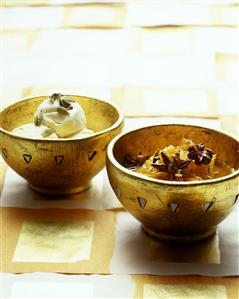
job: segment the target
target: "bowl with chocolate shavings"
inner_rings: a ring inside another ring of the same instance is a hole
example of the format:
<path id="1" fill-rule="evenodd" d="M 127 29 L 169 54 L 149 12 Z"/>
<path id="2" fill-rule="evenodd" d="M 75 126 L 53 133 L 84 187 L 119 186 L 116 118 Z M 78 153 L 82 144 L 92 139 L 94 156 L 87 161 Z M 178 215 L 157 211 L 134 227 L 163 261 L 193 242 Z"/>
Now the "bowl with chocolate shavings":
<path id="1" fill-rule="evenodd" d="M 141 222 L 143 230 L 150 235 L 160 240 L 189 242 L 203 239 L 215 234 L 218 224 L 227 217 L 236 205 L 239 195 L 238 185 L 239 169 L 239 143 L 237 139 L 224 132 L 204 127 L 179 124 L 167 124 L 140 128 L 121 135 L 113 139 L 108 147 L 106 164 L 110 184 L 117 197 L 125 209 Z"/>
<path id="2" fill-rule="evenodd" d="M 90 187 L 92 178 L 100 172 L 105 166 L 106 149 L 108 144 L 114 137 L 120 133 L 123 127 L 123 117 L 120 111 L 113 105 L 105 101 L 78 95 L 65 95 L 58 93 L 54 93 L 49 96 L 41 96 L 18 101 L 2 110 L 0 113 L 0 151 L 4 160 L 10 167 L 27 181 L 29 186 L 36 191 L 41 193 L 53 195 L 64 195 L 81 192 Z"/>

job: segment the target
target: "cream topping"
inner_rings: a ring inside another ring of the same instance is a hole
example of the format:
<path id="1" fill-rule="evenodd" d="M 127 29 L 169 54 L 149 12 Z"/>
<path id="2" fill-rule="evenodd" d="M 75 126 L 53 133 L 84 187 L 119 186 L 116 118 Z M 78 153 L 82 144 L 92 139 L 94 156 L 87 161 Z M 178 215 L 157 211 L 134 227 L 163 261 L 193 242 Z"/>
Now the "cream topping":
<path id="1" fill-rule="evenodd" d="M 13 130 L 12 132 L 20 136 L 30 137 L 37 138 L 48 138 L 52 139 L 63 138 L 81 138 L 93 134 L 93 131 L 86 128 L 86 117 L 84 112 L 80 104 L 60 94 L 55 93 L 41 103 L 38 107 L 35 114 L 34 124 L 26 124 L 19 127 Z"/>
<path id="2" fill-rule="evenodd" d="M 81 106 L 77 103 L 73 101 L 67 99 L 60 94 L 53 94 L 53 95 L 41 103 L 38 108 L 35 115 L 35 124 L 38 125 L 39 123 L 44 125 L 49 128 L 53 128 L 59 137 L 66 137 L 74 134 L 86 128 L 86 119 L 85 114 Z"/>
<path id="3" fill-rule="evenodd" d="M 44 133 L 46 133 L 49 129 L 49 128 L 43 125 L 37 126 L 31 123 L 27 124 L 25 124 L 16 128 L 12 131 L 12 133 L 22 137 L 34 138 L 41 139 L 45 138 L 50 139 L 59 139 L 59 136 L 54 132 L 44 137 Z M 93 131 L 88 129 L 83 129 L 83 130 L 67 137 L 68 138 L 81 138 L 89 136 L 93 134 Z"/>

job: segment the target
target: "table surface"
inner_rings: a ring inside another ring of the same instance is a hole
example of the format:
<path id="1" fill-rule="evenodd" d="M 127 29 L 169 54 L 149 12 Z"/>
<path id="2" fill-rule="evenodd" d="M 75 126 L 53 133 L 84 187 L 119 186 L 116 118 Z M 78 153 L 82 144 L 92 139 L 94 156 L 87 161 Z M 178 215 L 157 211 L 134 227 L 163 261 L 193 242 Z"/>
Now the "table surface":
<path id="1" fill-rule="evenodd" d="M 125 131 L 140 126 L 161 123 L 180 123 L 197 124 L 214 128 L 219 128 L 237 136 L 239 132 L 238 117 L 238 7 L 233 1 L 219 4 L 214 1 L 204 3 L 189 1 L 180 8 L 177 3 L 132 2 L 120 3 L 85 3 L 77 1 L 58 1 L 29 1 L 26 6 L 26 1 L 4 1 L 3 12 L 2 48 L 3 52 L 3 82 L 4 86 L 1 98 L 1 109 L 21 99 L 58 91 L 67 94 L 80 94 L 103 99 L 118 105 L 126 117 Z M 141 281 L 160 284 L 209 285 L 223 285 L 226 289 L 228 298 L 239 298 L 237 288 L 239 281 L 238 277 L 172 276 L 130 275 L 138 287 Z M 3 274 L 2 278 L 6 296 L 18 297 L 23 291 L 20 285 L 13 287 L 14 282 L 26 282 L 30 280 L 36 283 L 35 288 L 43 288 L 46 282 L 60 283 L 62 292 L 67 289 L 65 282 L 71 282 L 70 286 L 74 289 L 75 277 L 54 274 L 32 273 L 21 277 L 14 274 Z M 82 291 L 92 280 L 102 285 L 124 283 L 125 275 L 93 276 L 76 275 L 82 282 Z M 6 165 L 1 161 L 0 191 L 2 190 Z M 124 293 L 118 290 L 118 296 L 109 292 L 108 297 L 124 297 Z M 139 289 L 131 292 L 134 298 L 141 297 Z M 57 297 L 51 291 L 43 297 Z M 86 287 L 85 298 L 92 297 Z M 37 286 L 40 277 L 42 284 Z M 69 297 L 69 293 L 61 296 Z"/>

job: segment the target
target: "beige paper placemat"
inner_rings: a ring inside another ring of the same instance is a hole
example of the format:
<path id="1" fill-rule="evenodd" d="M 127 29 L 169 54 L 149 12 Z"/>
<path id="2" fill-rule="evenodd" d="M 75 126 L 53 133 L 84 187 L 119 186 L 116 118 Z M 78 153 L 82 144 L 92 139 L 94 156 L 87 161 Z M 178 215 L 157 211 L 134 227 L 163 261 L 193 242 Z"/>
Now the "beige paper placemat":
<path id="1" fill-rule="evenodd" d="M 222 129 L 231 134 L 238 137 L 239 135 L 239 114 L 237 115 L 221 115 L 220 118 L 221 125 Z"/>
<path id="2" fill-rule="evenodd" d="M 1 4 L 2 4 L 4 8 L 4 6 L 9 7 L 7 6 L 11 7 L 18 6 L 16 7 L 23 6 L 41 6 L 48 5 L 49 0 L 36 0 L 38 1 L 31 0 L 33 1 L 25 0 L 9 0 L 11 1 L 7 0 L 3 0 Z"/>
<path id="3" fill-rule="evenodd" d="M 238 286 L 239 278 L 235 277 L 214 278 L 210 277 L 194 276 L 163 276 L 141 275 L 62 275 L 51 273 L 28 273 L 20 275 L 4 273 L 2 275 L 5 286 L 3 290 L 3 294 L 4 298 L 9 298 L 13 299 L 22 298 L 35 298 L 37 293 L 42 298 L 76 298 L 80 299 L 93 298 L 98 299 L 102 298 L 107 299 L 119 298 L 130 299 L 143 298 L 143 292 L 145 285 L 152 285 L 158 287 L 170 286 L 170 290 L 177 292 L 178 289 L 189 290 L 197 290 L 197 287 L 202 287 L 211 291 L 210 295 L 207 299 L 215 298 L 215 295 L 218 289 L 222 290 L 222 296 L 226 291 L 228 299 L 238 299 L 239 295 Z M 162 299 L 175 299 L 175 297 L 165 297 Z M 213 287 L 215 287 L 215 292 L 211 292 Z M 188 296 L 187 299 L 193 299 Z"/>
<path id="4" fill-rule="evenodd" d="M 0 201 L 0 206 L 9 207 L 29 208 L 44 209 L 50 209 L 54 208 L 65 209 L 79 209 L 102 210 L 116 209 L 122 207 L 120 203 L 114 194 L 109 184 L 108 178 L 105 169 L 93 178 L 90 188 L 83 192 L 66 196 L 53 196 L 40 194 L 30 189 L 26 181 L 10 168 L 8 168 L 4 182 L 4 185 Z"/>
<path id="5" fill-rule="evenodd" d="M 94 28 L 98 27 L 109 28 L 121 27 L 125 24 L 126 16 L 126 7 L 125 3 L 121 2 L 115 3 L 117 2 L 106 3 L 102 2 L 100 3 L 94 2 L 90 3 L 84 2 L 86 3 L 78 3 L 78 6 L 65 6 L 65 17 L 63 25 L 65 27 L 73 27 L 80 28 L 78 27 L 89 28 Z"/>
<path id="6" fill-rule="evenodd" d="M 100 273 L 105 274 L 109 273 L 109 266 L 114 248 L 115 228 L 115 216 L 113 212 L 107 212 L 80 210 L 41 210 L 29 209 L 7 208 L 1 208 L 1 232 L 2 272 L 22 273 L 25 272 L 50 272 L 73 273 Z"/>
<path id="7" fill-rule="evenodd" d="M 0 195 L 1 195 L 4 183 L 6 173 L 7 169 L 7 165 L 4 160 L 3 160 L 1 156 L 0 157 Z M 1 196 L 0 199 L 1 201 Z"/>
<path id="8" fill-rule="evenodd" d="M 171 262 L 192 263 L 209 264 L 220 264 L 220 255 L 218 233 L 216 235 L 205 240 L 200 241 L 193 243 L 186 243 L 172 244 L 165 242 L 158 242 L 154 240 L 149 240 L 149 245 L 148 249 L 149 255 L 149 259 L 152 262 L 162 261 Z"/>
<path id="9" fill-rule="evenodd" d="M 238 257 L 239 236 L 238 229 L 238 214 L 239 210 L 236 207 L 229 216 L 219 225 L 218 234 L 211 238 L 197 242 L 185 244 L 178 244 L 162 242 L 157 242 L 142 231 L 140 223 L 127 212 L 117 212 L 116 235 L 115 247 L 110 269 L 111 273 L 124 274 L 141 274 L 164 275 L 190 275 L 227 276 L 239 274 Z"/>
<path id="10" fill-rule="evenodd" d="M 51 273 L 28 273 L 20 275 L 16 275 L 7 273 L 3 273 L 2 276 L 5 283 L 3 290 L 3 299 L 17 299 L 22 298 L 27 299 L 44 298 L 51 299 L 55 298 L 76 299 L 133 299 L 135 285 L 134 281 L 130 275 L 82 275 L 66 275 Z"/>
<path id="11" fill-rule="evenodd" d="M 133 278 L 136 284 L 135 289 L 134 299 L 138 298 L 147 299 L 147 293 L 154 290 L 154 294 L 151 292 L 151 299 L 158 298 L 156 299 L 167 298 L 182 298 L 193 299 L 203 298 L 210 299 L 208 298 L 222 299 L 237 299 L 239 294 L 238 287 L 238 278 L 217 278 L 213 277 L 191 276 L 165 276 L 165 277 L 145 275 L 134 275 Z M 185 297 L 182 296 L 182 292 Z"/>
<path id="12" fill-rule="evenodd" d="M 160 88 L 147 86 L 127 85 L 125 91 L 123 101 L 121 104 L 125 115 L 130 116 L 153 116 L 157 115 L 162 116 L 173 116 L 196 117 L 201 118 L 218 117 L 218 111 L 216 93 L 215 89 L 206 88 L 202 89 L 198 88 L 180 88 Z"/>
<path id="13" fill-rule="evenodd" d="M 163 274 L 168 263 L 170 263 L 168 269 L 171 268 L 173 274 L 173 265 L 175 265 L 175 271 L 180 271 L 181 274 L 186 274 L 185 268 L 185 264 L 193 264 L 196 272 L 197 268 L 196 264 L 220 264 L 220 255 L 218 235 L 203 241 L 190 243 L 177 243 L 161 242 L 148 236 L 141 228 L 140 223 L 127 212 L 117 212 L 116 231 L 116 241 L 115 248 L 111 264 L 111 272 L 124 274 L 128 273 L 135 274 Z"/>

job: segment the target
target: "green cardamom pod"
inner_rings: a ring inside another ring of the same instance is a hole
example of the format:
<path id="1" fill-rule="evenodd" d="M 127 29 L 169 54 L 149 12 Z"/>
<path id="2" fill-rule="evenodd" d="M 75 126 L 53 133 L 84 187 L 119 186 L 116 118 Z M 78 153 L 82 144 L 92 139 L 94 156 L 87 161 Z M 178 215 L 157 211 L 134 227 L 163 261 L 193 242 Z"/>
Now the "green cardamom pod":
<path id="1" fill-rule="evenodd" d="M 43 119 L 43 115 L 44 114 L 40 113 L 36 115 L 34 120 L 34 124 L 37 126 L 40 126 L 42 123 Z"/>
<path id="2" fill-rule="evenodd" d="M 46 130 L 41 133 L 43 134 L 41 134 L 43 138 L 45 138 L 49 136 L 55 132 L 55 129 L 53 128 L 48 128 L 50 129 L 46 129 Z"/>

